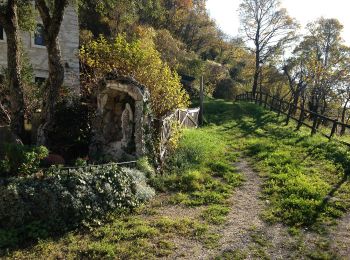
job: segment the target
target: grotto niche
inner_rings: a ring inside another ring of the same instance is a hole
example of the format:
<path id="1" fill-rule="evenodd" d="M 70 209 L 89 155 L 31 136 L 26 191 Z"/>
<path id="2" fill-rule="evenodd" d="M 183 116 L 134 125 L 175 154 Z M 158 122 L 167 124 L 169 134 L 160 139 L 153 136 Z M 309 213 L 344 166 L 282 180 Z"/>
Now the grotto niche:
<path id="1" fill-rule="evenodd" d="M 96 160 L 103 161 L 116 161 L 116 162 L 133 160 L 142 156 L 145 152 L 145 123 L 147 126 L 148 118 L 146 109 L 149 97 L 149 94 L 146 88 L 131 78 L 117 78 L 110 80 L 106 80 L 97 95 L 97 108 L 96 115 L 93 120 L 92 127 L 93 136 L 90 148 L 90 156 Z"/>

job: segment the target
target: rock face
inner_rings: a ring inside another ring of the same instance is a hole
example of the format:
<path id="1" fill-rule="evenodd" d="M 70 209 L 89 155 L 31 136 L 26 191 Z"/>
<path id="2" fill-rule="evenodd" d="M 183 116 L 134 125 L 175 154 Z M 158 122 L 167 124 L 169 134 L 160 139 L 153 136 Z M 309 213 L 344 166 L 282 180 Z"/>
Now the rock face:
<path id="1" fill-rule="evenodd" d="M 97 112 L 92 124 L 93 132 L 92 142 L 90 146 L 90 154 L 92 158 L 103 160 L 119 161 L 136 159 L 145 153 L 145 141 L 144 126 L 148 121 L 148 116 L 144 108 L 145 108 L 149 98 L 149 94 L 145 87 L 141 85 L 131 78 L 116 78 L 118 79 L 109 80 L 101 87 L 97 95 Z"/>
<path id="2" fill-rule="evenodd" d="M 3 159 L 4 155 L 4 150 L 5 144 L 22 144 L 22 143 L 18 137 L 12 133 L 9 126 L 1 126 L 0 129 L 0 160 Z"/>

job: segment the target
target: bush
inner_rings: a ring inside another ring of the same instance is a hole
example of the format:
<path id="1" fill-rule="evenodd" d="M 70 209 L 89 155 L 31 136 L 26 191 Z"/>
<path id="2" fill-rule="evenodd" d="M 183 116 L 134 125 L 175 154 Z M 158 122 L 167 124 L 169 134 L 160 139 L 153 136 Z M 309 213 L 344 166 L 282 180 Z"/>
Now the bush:
<path id="1" fill-rule="evenodd" d="M 157 51 L 150 33 L 146 32 L 140 39 L 128 42 L 125 35 L 118 35 L 113 42 L 110 42 L 102 36 L 96 40 L 92 41 L 81 47 L 80 52 L 80 57 L 82 65 L 89 72 L 82 75 L 83 86 L 89 90 L 96 88 L 95 82 L 98 82 L 110 73 L 116 72 L 122 76 L 133 76 L 139 82 L 147 87 L 150 92 L 150 100 L 152 107 L 152 111 L 158 119 L 180 107 L 188 107 L 189 103 L 189 98 L 182 86 L 179 75 L 166 64 L 162 61 L 160 53 Z"/>
<path id="2" fill-rule="evenodd" d="M 6 234 L 16 234 L 18 243 L 19 238 L 24 239 L 30 239 L 37 234 L 45 234 L 45 232 L 28 233 L 28 227 L 35 225 L 35 230 L 40 230 L 40 226 L 49 233 L 56 232 L 61 232 L 77 226 L 83 221 L 91 221 L 102 218 L 107 212 L 117 209 L 130 209 L 135 207 L 154 196 L 154 190 L 147 186 L 144 174 L 137 170 L 121 168 L 113 164 L 114 165 L 81 168 L 74 170 L 59 170 L 59 168 L 52 168 L 40 179 L 34 177 L 16 178 L 9 180 L 7 184 L 0 186 L 0 247 L 10 246 L 7 242 Z"/>
<path id="3" fill-rule="evenodd" d="M 48 151 L 45 147 L 41 146 L 37 147 L 30 146 L 26 146 L 15 144 L 6 144 L 5 147 L 5 159 L 0 161 L 0 177 L 3 177 L 19 175 L 29 175 L 37 172 L 40 164 L 40 161 L 48 155 Z"/>
<path id="4" fill-rule="evenodd" d="M 224 79 L 220 81 L 217 86 L 213 93 L 213 97 L 216 98 L 229 100 L 233 100 L 235 96 L 237 93 L 237 89 L 235 88 L 235 84 L 233 80 L 231 79 Z"/>
<path id="5" fill-rule="evenodd" d="M 73 164 L 77 158 L 85 157 L 88 155 L 91 136 L 91 130 L 90 117 L 92 113 L 89 109 L 88 106 L 83 104 L 79 99 L 74 99 L 72 100 L 65 100 L 58 103 L 55 113 L 55 124 L 53 128 L 49 133 L 49 146 L 50 150 L 64 157 L 65 161 Z"/>
<path id="6" fill-rule="evenodd" d="M 205 183 L 209 178 L 210 177 L 198 171 L 189 171 L 185 173 L 181 175 L 180 174 L 178 188 L 180 191 L 184 191 L 191 192 L 198 191 L 204 189 L 204 185 Z"/>
<path id="7" fill-rule="evenodd" d="M 138 159 L 136 167 L 137 167 L 137 169 L 144 173 L 145 173 L 148 178 L 151 178 L 155 176 L 155 170 L 153 166 L 150 163 L 147 157 L 143 157 L 139 159 Z"/>

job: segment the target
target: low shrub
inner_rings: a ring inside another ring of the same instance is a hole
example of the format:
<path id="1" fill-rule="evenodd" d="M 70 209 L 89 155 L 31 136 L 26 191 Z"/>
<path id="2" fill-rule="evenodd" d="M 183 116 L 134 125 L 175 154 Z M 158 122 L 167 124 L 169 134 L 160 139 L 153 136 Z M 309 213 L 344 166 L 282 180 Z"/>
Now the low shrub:
<path id="1" fill-rule="evenodd" d="M 138 159 L 136 165 L 137 169 L 144 173 L 145 173 L 148 178 L 151 178 L 155 176 L 155 170 L 154 168 L 149 161 L 150 160 L 146 157 L 141 157 L 143 158 Z"/>
<path id="2" fill-rule="evenodd" d="M 48 233 L 57 233 L 76 227 L 83 221 L 93 221 L 104 217 L 108 211 L 119 209 L 131 209 L 154 196 L 154 190 L 147 185 L 145 175 L 138 170 L 132 169 L 120 168 L 114 165 L 79 168 L 75 170 L 61 170 L 56 167 L 49 170 L 42 178 L 28 177 L 10 179 L 6 185 L 0 186 L 0 247 L 10 246 L 17 243 L 21 240 L 32 239 L 46 233 L 41 231 L 40 227 Z M 28 232 L 28 227 L 35 225 L 35 232 Z"/>
<path id="3" fill-rule="evenodd" d="M 226 221 L 226 217 L 229 213 L 230 212 L 230 208 L 228 206 L 218 205 L 212 205 L 210 206 L 202 212 L 202 218 L 210 223 L 215 224 L 221 224 L 225 222 Z"/>
<path id="4" fill-rule="evenodd" d="M 220 99 L 233 100 L 235 97 L 237 93 L 237 86 L 236 88 L 235 83 L 232 79 L 228 78 L 230 79 L 224 79 L 219 82 L 214 92 L 213 93 L 213 97 L 216 98 Z"/>
<path id="5" fill-rule="evenodd" d="M 51 151 L 64 157 L 65 161 L 70 164 L 74 164 L 75 160 L 78 158 L 86 157 L 89 152 L 89 147 L 91 136 L 91 117 L 93 113 L 89 107 L 78 99 L 76 98 L 71 99 L 66 99 L 58 103 L 55 110 L 55 123 L 53 127 L 49 132 L 49 141 L 48 146 Z"/>
<path id="6" fill-rule="evenodd" d="M 192 192 L 204 189 L 206 180 L 210 177 L 198 171 L 189 171 L 179 176 L 178 190 L 182 191 L 191 192 Z"/>
<path id="7" fill-rule="evenodd" d="M 43 146 L 30 146 L 14 144 L 5 144 L 5 158 L 0 161 L 0 177 L 4 177 L 20 175 L 24 176 L 25 175 L 29 175 L 37 172 L 39 166 L 42 159 L 48 156 L 48 150 Z"/>

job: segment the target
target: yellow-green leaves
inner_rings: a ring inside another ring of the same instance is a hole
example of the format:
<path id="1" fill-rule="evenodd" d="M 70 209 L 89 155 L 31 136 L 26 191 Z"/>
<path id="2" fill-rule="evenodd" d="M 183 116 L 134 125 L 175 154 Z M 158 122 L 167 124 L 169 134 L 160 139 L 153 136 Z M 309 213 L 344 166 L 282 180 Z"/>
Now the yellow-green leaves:
<path id="1" fill-rule="evenodd" d="M 128 42 L 125 35 L 118 35 L 113 42 L 107 41 L 103 36 L 81 47 L 80 56 L 84 69 L 82 77 L 84 85 L 88 90 L 97 86 L 99 80 L 103 79 L 107 73 L 114 71 L 125 76 L 131 76 L 149 89 L 151 96 L 152 109 L 156 116 L 160 117 L 177 108 L 185 107 L 189 105 L 189 99 L 187 94 L 182 88 L 178 74 L 172 71 L 168 65 L 162 61 L 159 53 L 155 48 L 152 38 L 146 36 L 140 39 Z"/>

